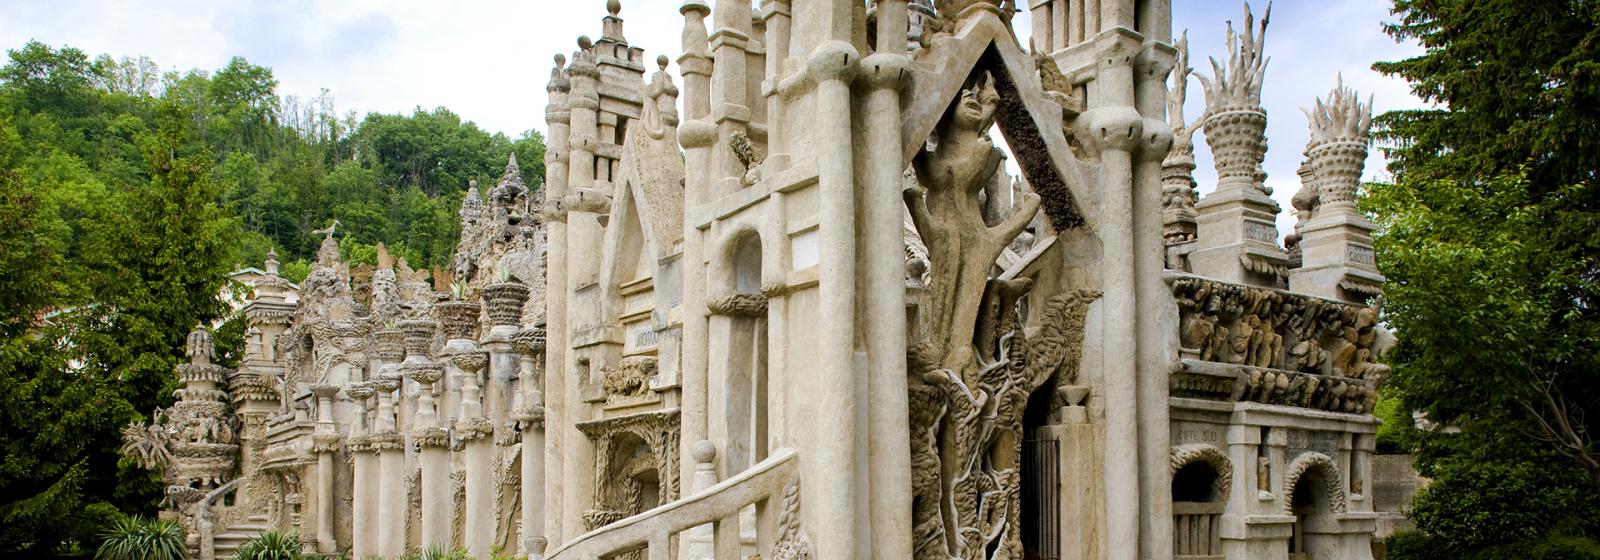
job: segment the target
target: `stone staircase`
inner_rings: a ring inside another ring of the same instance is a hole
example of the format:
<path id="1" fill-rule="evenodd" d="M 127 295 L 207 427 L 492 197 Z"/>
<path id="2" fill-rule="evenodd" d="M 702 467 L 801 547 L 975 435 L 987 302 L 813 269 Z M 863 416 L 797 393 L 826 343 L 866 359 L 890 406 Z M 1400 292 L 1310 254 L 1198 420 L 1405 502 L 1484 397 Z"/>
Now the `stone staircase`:
<path id="1" fill-rule="evenodd" d="M 247 541 L 270 529 L 269 519 L 265 513 L 260 513 L 249 517 L 223 531 L 217 533 L 214 538 L 214 557 L 218 560 L 229 560 L 233 558 L 239 548 Z"/>

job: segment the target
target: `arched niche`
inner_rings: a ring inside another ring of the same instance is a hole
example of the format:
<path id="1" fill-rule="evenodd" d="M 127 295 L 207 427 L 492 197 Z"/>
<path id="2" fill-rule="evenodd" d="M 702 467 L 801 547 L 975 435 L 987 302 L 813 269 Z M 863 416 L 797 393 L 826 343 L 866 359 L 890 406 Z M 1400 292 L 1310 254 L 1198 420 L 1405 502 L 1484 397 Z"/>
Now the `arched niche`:
<path id="1" fill-rule="evenodd" d="M 1293 530 L 1287 545 L 1290 560 L 1310 560 L 1327 557 L 1338 550 L 1337 538 L 1333 534 L 1338 529 L 1333 515 L 1345 512 L 1345 497 L 1342 474 L 1330 456 L 1315 452 L 1306 452 L 1295 458 L 1286 471 L 1283 494 L 1283 507 L 1286 514 L 1294 516 Z"/>
<path id="2" fill-rule="evenodd" d="M 731 476 L 765 459 L 768 453 L 768 365 L 767 296 L 763 294 L 764 244 L 759 232 L 753 228 L 738 228 L 725 237 L 713 257 L 712 293 L 719 295 L 709 303 L 710 321 L 713 435 L 721 435 L 719 459 L 724 476 Z"/>
<path id="3" fill-rule="evenodd" d="M 1221 518 L 1226 509 L 1232 485 L 1233 471 L 1231 463 L 1221 450 L 1211 445 L 1191 444 L 1173 448 L 1170 459 L 1174 554 L 1176 558 L 1205 558 L 1222 554 L 1220 529 Z"/>

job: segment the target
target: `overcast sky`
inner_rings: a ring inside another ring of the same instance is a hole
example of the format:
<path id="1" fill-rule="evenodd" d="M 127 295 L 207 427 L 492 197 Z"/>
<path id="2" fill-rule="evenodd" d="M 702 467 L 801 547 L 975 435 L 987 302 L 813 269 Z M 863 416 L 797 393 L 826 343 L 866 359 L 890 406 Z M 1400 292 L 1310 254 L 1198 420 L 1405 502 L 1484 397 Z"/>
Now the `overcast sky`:
<path id="1" fill-rule="evenodd" d="M 313 98 L 324 88 L 330 90 L 340 112 L 399 112 L 443 106 L 489 130 L 516 136 L 527 129 L 543 129 L 544 89 L 555 53 L 573 51 L 577 35 L 599 36 L 605 0 L 264 0 L 245 2 L 214 0 L 174 0 L 139 2 L 128 0 L 0 0 L 0 45 L 13 50 L 33 38 L 54 46 L 71 45 L 91 55 L 148 56 L 165 70 L 218 69 L 236 55 L 273 69 L 282 94 Z M 1300 183 L 1295 173 L 1308 135 L 1301 109 L 1333 87 L 1341 72 L 1347 85 L 1375 98 L 1376 112 L 1420 106 L 1403 82 L 1378 75 L 1369 68 L 1373 61 L 1401 59 L 1417 52 L 1415 47 L 1398 45 L 1382 33 L 1381 24 L 1391 19 L 1388 0 L 1279 0 L 1274 6 L 1266 50 L 1270 58 L 1262 101 L 1269 114 L 1268 182 L 1285 211 L 1279 221 L 1281 230 L 1291 224 L 1289 199 Z M 1231 0 L 1173 0 L 1175 34 L 1188 28 L 1194 69 L 1209 72 L 1208 56 L 1224 57 L 1224 21 L 1242 24 L 1241 4 Z M 678 55 L 682 20 L 677 11 L 682 0 L 622 0 L 627 38 L 649 54 Z M 1208 192 L 1215 178 L 1201 134 L 1196 134 L 1201 192 Z M 1191 81 L 1186 113 L 1192 118 L 1204 111 L 1199 82 Z M 1383 177 L 1382 160 L 1375 153 L 1366 170 L 1369 178 Z M 1030 28 L 1019 20 L 1018 31 Z"/>

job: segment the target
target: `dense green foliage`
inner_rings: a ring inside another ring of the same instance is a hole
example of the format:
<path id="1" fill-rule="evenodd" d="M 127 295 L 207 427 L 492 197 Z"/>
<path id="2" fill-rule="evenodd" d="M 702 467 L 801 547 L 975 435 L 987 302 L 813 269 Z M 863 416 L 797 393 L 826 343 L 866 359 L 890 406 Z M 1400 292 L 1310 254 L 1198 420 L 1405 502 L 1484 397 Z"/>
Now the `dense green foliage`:
<path id="1" fill-rule="evenodd" d="M 301 556 L 302 543 L 296 535 L 274 531 L 269 531 L 242 543 L 233 559 L 238 560 L 299 560 Z"/>
<path id="2" fill-rule="evenodd" d="M 134 516 L 128 516 L 119 519 L 108 527 L 103 536 L 103 541 L 94 556 L 95 560 L 182 560 L 186 555 L 186 546 L 181 528 L 173 522 Z"/>
<path id="3" fill-rule="evenodd" d="M 306 102 L 280 94 L 271 70 L 236 58 L 217 71 L 162 72 L 148 59 L 91 58 L 80 50 L 31 42 L 12 51 L 0 72 L 0 409 L 0 558 L 83 554 L 95 548 L 101 529 L 125 514 L 153 514 L 165 482 L 118 455 L 120 427 L 170 403 L 184 336 L 197 325 L 218 325 L 222 361 L 236 360 L 240 320 L 225 321 L 229 271 L 259 265 L 268 251 L 276 249 L 291 280 L 303 278 L 320 237 L 311 232 L 338 219 L 345 254 L 359 259 L 381 241 L 417 268 L 440 264 L 449 256 L 458 236 L 456 209 L 469 181 L 487 184 L 498 179 L 509 153 L 517 153 L 528 184 L 542 183 L 543 140 L 533 131 L 515 139 L 485 131 L 442 108 L 405 115 L 339 115 L 327 93 Z"/>
<path id="4" fill-rule="evenodd" d="M 1401 419 L 1400 411 L 1420 410 L 1432 424 L 1460 429 L 1416 430 L 1386 425 L 1387 436 L 1415 452 L 1419 470 L 1434 481 L 1413 500 L 1411 515 L 1421 532 L 1398 535 L 1391 541 L 1391 558 L 1595 558 L 1600 527 L 1600 454 L 1592 438 L 1600 420 L 1600 240 L 1600 3 L 1589 0 L 1394 0 L 1397 22 L 1387 26 L 1391 36 L 1420 43 L 1426 52 L 1411 59 L 1376 64 L 1377 70 L 1408 80 L 1417 94 L 1438 108 L 1387 113 L 1379 119 L 1381 138 L 1387 140 L 1395 183 L 1372 185 L 1364 203 L 1380 226 L 1377 242 L 1380 265 L 1389 279 L 1383 316 L 1399 336 L 1386 393 L 1400 399 L 1390 418 Z"/>

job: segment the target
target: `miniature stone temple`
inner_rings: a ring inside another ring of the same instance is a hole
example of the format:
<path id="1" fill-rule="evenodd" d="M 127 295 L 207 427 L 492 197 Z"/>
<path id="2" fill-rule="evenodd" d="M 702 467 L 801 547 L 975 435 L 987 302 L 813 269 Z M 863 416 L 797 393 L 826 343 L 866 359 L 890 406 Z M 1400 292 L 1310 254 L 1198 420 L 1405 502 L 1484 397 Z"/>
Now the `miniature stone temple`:
<path id="1" fill-rule="evenodd" d="M 344 263 L 331 228 L 306 279 L 289 285 L 270 261 L 249 304 L 244 360 L 236 370 L 213 365 L 210 335 L 192 335 L 177 403 L 145 428 L 173 434 L 168 516 L 184 522 L 198 558 L 225 558 L 243 538 L 269 528 L 298 534 L 310 553 L 391 557 L 434 546 L 539 558 L 1289 559 L 1370 559 L 1375 520 L 1368 495 L 1382 334 L 1372 302 L 1384 280 L 1374 265 L 1370 224 L 1353 207 L 1368 146 L 1371 107 L 1342 85 L 1313 103 L 1293 247 L 1285 248 L 1273 223 L 1281 210 L 1264 185 L 1266 22 L 1247 11 L 1208 74 L 1200 75 L 1207 110 L 1190 123 L 1182 112 L 1191 72 L 1187 39 L 1173 40 L 1169 0 L 784 0 L 684 1 L 677 78 L 625 38 L 619 2 L 609 0 L 598 41 L 586 37 L 550 71 L 545 184 L 523 185 L 515 158 L 486 194 L 471 184 L 460 211 L 461 243 L 451 262 L 433 278 L 380 249 L 376 266 Z M 1220 181 L 1198 196 L 1193 132 L 1204 132 Z"/>

